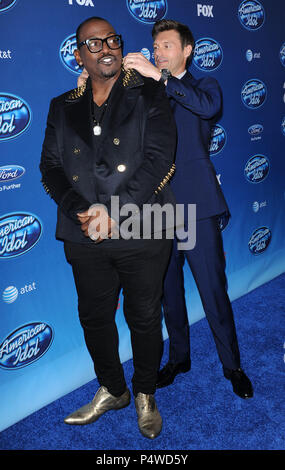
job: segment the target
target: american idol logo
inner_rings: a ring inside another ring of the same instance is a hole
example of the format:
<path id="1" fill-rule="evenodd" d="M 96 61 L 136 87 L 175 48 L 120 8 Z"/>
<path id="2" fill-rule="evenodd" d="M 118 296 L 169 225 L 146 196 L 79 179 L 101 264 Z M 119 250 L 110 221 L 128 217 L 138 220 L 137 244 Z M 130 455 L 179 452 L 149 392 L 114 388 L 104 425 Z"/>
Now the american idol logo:
<path id="1" fill-rule="evenodd" d="M 280 50 L 280 60 L 283 66 L 285 66 L 285 43 L 283 43 Z"/>
<path id="2" fill-rule="evenodd" d="M 160 20 L 166 15 L 167 11 L 167 0 L 126 0 L 127 6 L 129 11 L 134 18 L 139 21 L 146 23 L 154 23 L 159 20 Z"/>
<path id="3" fill-rule="evenodd" d="M 42 227 L 41 223 L 33 214 L 25 213 L 10 213 L 12 214 L 7 214 L 0 218 L 0 258 L 5 259 L 21 255 L 32 249 L 39 240 L 42 232 Z"/>
<path id="4" fill-rule="evenodd" d="M 223 58 L 223 53 L 222 49 L 220 45 L 216 40 L 209 38 L 200 38 L 196 43 L 194 51 L 193 62 L 197 68 L 203 71 L 212 71 L 216 69 L 221 65 Z"/>
<path id="5" fill-rule="evenodd" d="M 256 30 L 260 28 L 263 24 L 265 20 L 265 11 L 262 5 L 259 1 L 255 0 L 244 0 L 240 5 L 238 11 L 238 16 L 242 26 L 249 30 Z"/>
<path id="6" fill-rule="evenodd" d="M 252 136 L 254 136 L 258 135 L 262 133 L 264 128 L 263 127 L 261 124 L 255 124 L 253 125 L 248 128 L 248 133 Z"/>
<path id="7" fill-rule="evenodd" d="M 23 325 L 9 335 L 2 343 L 0 346 L 0 367 L 7 369 L 18 369 L 26 366 L 36 361 L 46 353 L 52 343 L 53 337 L 53 330 L 47 323 L 36 322 Z"/>
<path id="8" fill-rule="evenodd" d="M 267 227 L 263 226 L 256 229 L 252 234 L 248 243 L 248 245 L 249 249 L 252 254 L 257 255 L 263 253 L 267 248 L 271 240 L 272 235 L 270 229 Z"/>
<path id="9" fill-rule="evenodd" d="M 209 151 L 211 156 L 218 154 L 224 147 L 226 143 L 226 133 L 224 129 L 221 125 L 217 125 L 212 128 L 211 135 L 211 139 L 209 147 Z"/>
<path id="10" fill-rule="evenodd" d="M 270 167 L 269 162 L 269 160 L 263 155 L 255 155 L 249 159 L 246 164 L 244 170 L 245 176 L 248 181 L 252 183 L 259 183 L 265 180 L 265 179 L 268 175 Z"/>
<path id="11" fill-rule="evenodd" d="M 246 82 L 243 86 L 241 92 L 241 98 L 244 105 L 250 109 L 254 109 L 259 107 L 263 105 L 266 99 L 267 95 L 267 90 L 265 84 L 261 80 L 257 79 L 251 79 Z"/>
<path id="12" fill-rule="evenodd" d="M 21 177 L 25 173 L 25 169 L 21 166 L 13 165 L 8 165 L 10 166 L 6 166 L 0 167 L 0 183 L 14 180 Z"/>
<path id="13" fill-rule="evenodd" d="M 31 121 L 31 110 L 27 103 L 21 98 L 17 96 L 10 94 L 6 94 L 0 93 L 0 141 L 4 141 L 15 137 L 23 133 L 28 127 Z"/>
<path id="14" fill-rule="evenodd" d="M 76 38 L 76 36 L 77 35 L 73 34 L 69 36 L 61 43 L 59 52 L 60 58 L 64 66 L 70 71 L 74 73 L 79 74 L 82 72 L 83 68 L 78 65 L 75 59 L 74 55 L 74 51 L 77 47 Z"/>
<path id="15" fill-rule="evenodd" d="M 1 0 L 0 3 L 0 12 L 7 10 L 13 6 L 16 2 L 18 0 Z"/>

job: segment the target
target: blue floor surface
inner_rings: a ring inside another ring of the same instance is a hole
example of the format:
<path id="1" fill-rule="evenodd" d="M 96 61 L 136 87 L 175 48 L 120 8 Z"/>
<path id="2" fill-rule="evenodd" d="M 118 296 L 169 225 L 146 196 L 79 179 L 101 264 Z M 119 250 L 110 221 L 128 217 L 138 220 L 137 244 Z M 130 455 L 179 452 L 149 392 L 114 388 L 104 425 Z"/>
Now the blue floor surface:
<path id="1" fill-rule="evenodd" d="M 242 400 L 232 392 L 231 383 L 224 378 L 207 320 L 203 319 L 191 326 L 192 370 L 186 374 L 179 375 L 171 386 L 156 391 L 156 400 L 163 419 L 163 429 L 159 437 L 154 440 L 145 439 L 139 432 L 133 398 L 129 407 L 118 411 L 111 411 L 103 416 L 95 423 L 85 426 L 69 426 L 64 424 L 63 418 L 92 399 L 98 387 L 97 379 L 91 382 L 31 415 L 0 433 L 0 450 L 162 450 L 285 450 L 284 391 L 285 365 L 285 276 L 284 274 L 233 302 L 237 330 L 243 368 L 252 381 L 254 389 L 254 397 L 249 400 Z M 124 366 L 127 383 L 131 387 L 132 361 L 127 361 Z M 163 363 L 167 361 L 168 340 L 166 341 Z"/>

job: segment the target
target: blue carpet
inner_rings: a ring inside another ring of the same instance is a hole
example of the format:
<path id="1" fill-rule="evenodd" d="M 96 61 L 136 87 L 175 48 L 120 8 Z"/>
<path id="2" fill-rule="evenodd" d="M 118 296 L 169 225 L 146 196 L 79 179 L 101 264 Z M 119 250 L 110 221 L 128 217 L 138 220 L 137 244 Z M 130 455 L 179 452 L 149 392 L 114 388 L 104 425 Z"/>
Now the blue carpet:
<path id="1" fill-rule="evenodd" d="M 68 426 L 63 423 L 63 417 L 92 399 L 98 385 L 96 379 L 49 405 L 0 433 L 0 449 L 9 450 L 151 450 L 285 450 L 285 423 L 284 416 L 285 334 L 284 324 L 285 302 L 285 273 L 252 292 L 233 302 L 243 368 L 252 381 L 255 393 L 252 399 L 245 401 L 233 394 L 230 382 L 224 378 L 207 321 L 203 319 L 191 326 L 192 358 L 192 368 L 189 373 L 178 376 L 171 386 L 157 391 L 156 398 L 163 420 L 163 429 L 161 435 L 153 441 L 143 438 L 139 432 L 133 398 L 130 407 L 122 410 L 108 412 L 97 422 L 84 427 Z M 129 386 L 132 374 L 132 360 L 123 365 Z M 166 341 L 163 363 L 167 362 L 167 353 L 168 341 Z"/>

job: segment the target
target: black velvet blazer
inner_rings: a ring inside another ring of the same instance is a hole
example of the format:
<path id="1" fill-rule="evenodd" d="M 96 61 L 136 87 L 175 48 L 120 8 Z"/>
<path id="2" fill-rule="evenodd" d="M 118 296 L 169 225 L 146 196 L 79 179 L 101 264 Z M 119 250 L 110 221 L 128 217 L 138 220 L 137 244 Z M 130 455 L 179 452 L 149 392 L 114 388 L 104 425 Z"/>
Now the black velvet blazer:
<path id="1" fill-rule="evenodd" d="M 143 215 L 142 204 L 167 203 L 175 203 L 168 182 L 174 172 L 174 160 L 176 145 L 176 127 L 164 86 L 151 79 L 143 78 L 136 72 L 122 72 L 112 90 L 102 124 L 102 135 L 98 138 L 94 137 L 91 107 L 92 94 L 91 85 L 88 80 L 86 88 L 82 87 L 63 94 L 51 100 L 41 158 L 40 168 L 44 187 L 58 205 L 58 214 L 56 236 L 60 239 L 86 243 L 91 241 L 82 234 L 76 214 L 87 209 L 94 203 L 100 203 L 106 206 L 110 216 L 111 206 L 111 196 L 119 196 L 119 207 L 129 203 L 135 204 L 139 209 L 139 218 Z"/>

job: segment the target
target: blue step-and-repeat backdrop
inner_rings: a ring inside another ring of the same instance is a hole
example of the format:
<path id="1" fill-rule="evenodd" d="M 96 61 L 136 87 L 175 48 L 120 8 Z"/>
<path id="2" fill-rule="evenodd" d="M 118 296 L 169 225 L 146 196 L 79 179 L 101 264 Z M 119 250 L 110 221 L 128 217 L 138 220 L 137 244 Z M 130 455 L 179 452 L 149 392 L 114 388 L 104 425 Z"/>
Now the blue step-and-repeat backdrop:
<path id="1" fill-rule="evenodd" d="M 195 77 L 212 76 L 220 82 L 224 96 L 223 116 L 213 130 L 210 151 L 218 178 L 231 210 L 232 218 L 223 231 L 230 298 L 234 300 L 285 271 L 285 160 L 284 156 L 285 130 L 285 0 L 14 0 L 0 0 L 0 56 L 1 76 L 0 99 L 0 200 L 1 204 L 0 219 L 0 430 L 4 429 L 42 407 L 94 378 L 93 366 L 86 350 L 77 314 L 77 299 L 70 266 L 66 263 L 61 242 L 55 240 L 56 205 L 45 193 L 40 182 L 39 162 L 50 98 L 75 87 L 80 70 L 74 60 L 75 30 L 79 23 L 90 16 L 101 16 L 109 20 L 124 37 L 124 53 L 141 51 L 149 60 L 153 60 L 151 29 L 157 19 L 172 18 L 188 24 L 194 33 L 196 45 L 191 71 Z M 185 283 L 190 322 L 195 322 L 205 316 L 189 269 L 185 266 Z M 123 314 L 121 296 L 118 303 L 117 321 L 120 337 L 120 352 L 123 362 L 131 357 L 130 338 Z"/>

